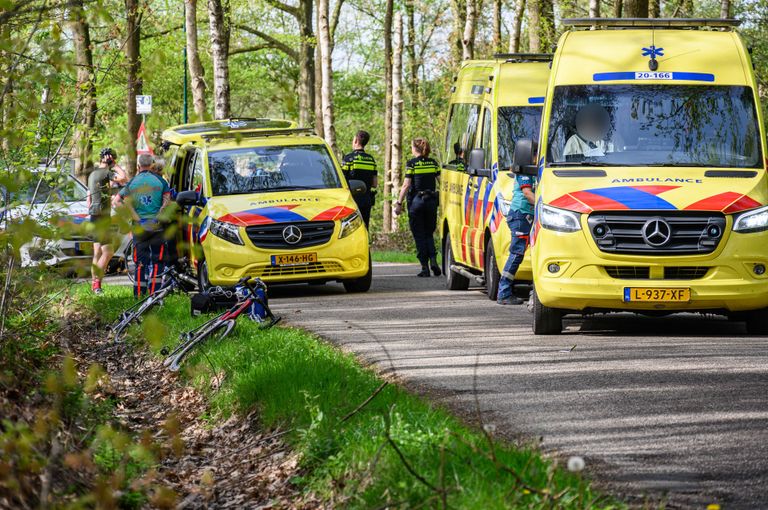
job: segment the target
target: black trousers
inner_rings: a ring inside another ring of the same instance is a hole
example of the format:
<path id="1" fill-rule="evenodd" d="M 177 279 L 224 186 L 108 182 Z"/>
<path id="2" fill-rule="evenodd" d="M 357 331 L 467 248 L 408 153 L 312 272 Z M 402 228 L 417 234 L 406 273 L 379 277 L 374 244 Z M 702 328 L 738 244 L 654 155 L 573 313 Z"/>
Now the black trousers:
<path id="1" fill-rule="evenodd" d="M 408 201 L 409 225 L 416 245 L 417 253 L 417 257 L 422 266 L 426 267 L 429 260 L 436 257 L 436 251 L 433 234 L 436 228 L 437 221 L 438 199 L 434 196 L 422 196 L 416 195 Z"/>
<path id="2" fill-rule="evenodd" d="M 161 283 L 159 282 L 158 275 L 162 276 L 165 269 L 168 256 L 165 235 L 163 230 L 152 232 L 143 232 L 140 234 L 134 234 L 134 253 L 136 265 L 136 270 L 134 292 L 134 296 L 139 297 L 148 294 L 152 294 L 160 288 Z"/>
<path id="3" fill-rule="evenodd" d="M 353 197 L 356 203 L 366 226 L 366 228 L 369 228 L 370 217 L 372 208 L 375 202 L 375 196 L 369 192 Z"/>

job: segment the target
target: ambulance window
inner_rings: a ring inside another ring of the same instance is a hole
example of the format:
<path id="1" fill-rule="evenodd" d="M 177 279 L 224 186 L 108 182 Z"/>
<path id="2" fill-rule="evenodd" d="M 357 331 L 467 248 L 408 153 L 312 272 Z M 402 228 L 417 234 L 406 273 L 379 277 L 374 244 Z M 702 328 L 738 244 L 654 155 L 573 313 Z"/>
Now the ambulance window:
<path id="1" fill-rule="evenodd" d="M 512 165 L 515 143 L 522 138 L 538 141 L 542 107 L 500 107 L 498 111 L 497 142 L 498 146 L 498 159 L 499 169 L 510 169 Z"/>
<path id="2" fill-rule="evenodd" d="M 452 108 L 447 133 L 445 149 L 446 159 L 450 159 L 445 167 L 461 171 L 465 171 L 465 158 L 470 148 L 474 147 L 480 112 L 480 106 L 477 105 L 463 104 L 454 104 Z"/>
<path id="3" fill-rule="evenodd" d="M 203 162 L 203 158 L 200 151 L 195 151 L 190 160 L 190 163 L 188 167 L 189 175 L 189 184 L 187 188 L 189 190 L 203 191 L 204 171 Z"/>
<path id="4" fill-rule="evenodd" d="M 486 108 L 484 111 L 484 115 L 482 137 L 482 142 L 481 146 L 484 150 L 485 156 L 484 168 L 490 168 L 492 164 L 491 127 L 492 129 L 492 114 L 491 110 Z"/>

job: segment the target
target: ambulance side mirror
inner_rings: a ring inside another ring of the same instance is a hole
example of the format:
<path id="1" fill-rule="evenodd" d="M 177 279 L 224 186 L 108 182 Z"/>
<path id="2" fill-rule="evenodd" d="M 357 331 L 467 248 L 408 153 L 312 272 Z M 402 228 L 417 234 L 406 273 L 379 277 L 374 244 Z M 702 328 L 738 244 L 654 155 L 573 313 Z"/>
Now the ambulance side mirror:
<path id="1" fill-rule="evenodd" d="M 367 187 L 364 181 L 354 179 L 349 181 L 349 188 L 352 195 L 355 196 L 365 194 L 367 191 Z"/>
<path id="2" fill-rule="evenodd" d="M 179 206 L 184 207 L 190 207 L 194 206 L 199 205 L 200 201 L 197 191 L 191 190 L 187 191 L 179 192 L 176 197 L 176 202 Z"/>
<path id="3" fill-rule="evenodd" d="M 515 149 L 513 157 L 512 168 L 513 172 L 520 174 L 537 176 L 538 172 L 538 167 L 534 164 L 534 160 L 537 149 L 537 145 L 536 142 L 530 139 L 519 139 L 515 144 Z"/>
<path id="4" fill-rule="evenodd" d="M 491 176 L 491 170 L 484 168 L 485 162 L 485 151 L 481 148 L 475 148 L 470 151 L 468 162 L 468 173 L 473 176 L 485 177 L 490 178 Z"/>

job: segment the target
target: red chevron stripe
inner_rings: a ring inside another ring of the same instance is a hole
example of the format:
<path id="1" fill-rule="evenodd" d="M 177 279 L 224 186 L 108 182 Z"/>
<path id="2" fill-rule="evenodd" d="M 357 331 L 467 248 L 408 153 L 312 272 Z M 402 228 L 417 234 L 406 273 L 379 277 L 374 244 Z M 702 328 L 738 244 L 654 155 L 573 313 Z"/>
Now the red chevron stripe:
<path id="1" fill-rule="evenodd" d="M 567 194 L 560 197 L 549 203 L 551 206 L 569 210 L 577 212 L 586 213 L 592 212 L 592 209 L 583 203 L 577 200 L 570 195 Z"/>
<path id="2" fill-rule="evenodd" d="M 722 211 L 732 204 L 741 199 L 744 195 L 734 192 L 724 192 L 695 202 L 686 207 L 685 210 Z"/>
<path id="3" fill-rule="evenodd" d="M 628 210 L 627 206 L 612 199 L 585 191 L 578 191 L 570 194 L 572 197 L 585 204 L 593 210 Z"/>

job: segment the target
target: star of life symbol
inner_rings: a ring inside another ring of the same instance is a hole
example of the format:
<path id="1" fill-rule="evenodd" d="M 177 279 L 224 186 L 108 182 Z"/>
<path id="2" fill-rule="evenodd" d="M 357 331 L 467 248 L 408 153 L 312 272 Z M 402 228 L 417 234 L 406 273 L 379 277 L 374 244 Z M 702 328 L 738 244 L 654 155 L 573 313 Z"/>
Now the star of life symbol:
<path id="1" fill-rule="evenodd" d="M 658 57 L 664 56 L 664 48 L 656 48 L 654 44 L 649 47 L 642 48 L 642 56 L 647 57 L 654 59 Z"/>
<path id="2" fill-rule="evenodd" d="M 147 206 L 152 204 L 152 197 L 148 195 L 144 195 L 139 197 L 139 201 L 144 205 L 148 205 Z"/>

